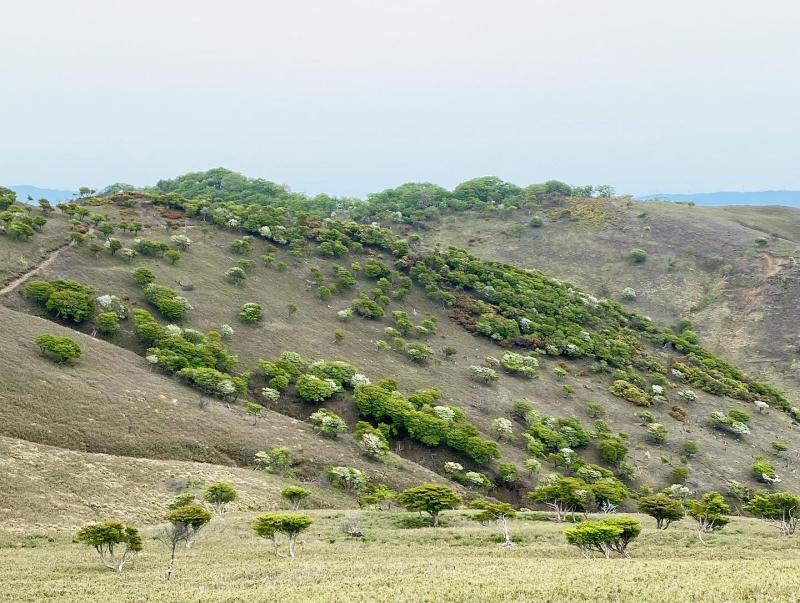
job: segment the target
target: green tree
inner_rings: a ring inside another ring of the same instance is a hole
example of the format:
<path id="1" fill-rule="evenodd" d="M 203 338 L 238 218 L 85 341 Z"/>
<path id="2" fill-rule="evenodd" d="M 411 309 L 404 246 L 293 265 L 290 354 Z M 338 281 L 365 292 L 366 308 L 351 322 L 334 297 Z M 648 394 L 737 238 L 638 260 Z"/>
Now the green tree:
<path id="1" fill-rule="evenodd" d="M 288 556 L 290 559 L 295 557 L 297 537 L 304 531 L 310 527 L 313 522 L 311 518 L 305 515 L 293 513 L 267 513 L 258 516 L 252 526 L 253 530 L 261 537 L 271 539 L 275 546 L 275 553 L 279 556 Z M 278 534 L 282 534 L 286 536 L 288 541 L 288 548 L 287 555 L 282 555 L 278 550 L 279 544 L 277 538 Z"/>
<path id="2" fill-rule="evenodd" d="M 638 508 L 639 512 L 649 515 L 655 519 L 657 529 L 666 530 L 673 521 L 678 521 L 685 516 L 685 512 L 680 501 L 672 498 L 663 493 L 659 493 L 654 495 L 640 498 L 638 504 Z"/>
<path id="3" fill-rule="evenodd" d="M 731 510 L 722 495 L 713 491 L 707 493 L 699 500 L 690 500 L 686 501 L 688 513 L 691 517 L 697 521 L 698 525 L 697 531 L 699 539 L 703 542 L 703 534 L 711 533 L 719 530 L 729 523 L 730 519 L 726 516 Z"/>
<path id="4" fill-rule="evenodd" d="M 510 521 L 516 517 L 516 511 L 512 506 L 506 503 L 495 503 L 480 499 L 470 503 L 470 508 L 480 511 L 472 518 L 482 523 L 488 523 L 492 522 L 496 523 L 500 529 L 504 539 L 500 546 L 508 547 L 515 546 L 511 538 L 509 528 Z"/>
<path id="5" fill-rule="evenodd" d="M 67 337 L 48 334 L 42 334 L 36 338 L 35 342 L 42 352 L 56 359 L 59 363 L 74 359 L 79 358 L 81 354 L 81 350 L 77 343 Z"/>
<path id="6" fill-rule="evenodd" d="M 170 559 L 165 577 L 168 582 L 171 578 L 174 570 L 177 544 L 184 541 L 188 549 L 192 547 L 200 531 L 211 519 L 211 515 L 204 507 L 194 504 L 189 504 L 177 508 L 171 511 L 167 517 L 169 523 L 164 532 L 164 540 L 170 549 Z"/>
<path id="7" fill-rule="evenodd" d="M 181 257 L 181 253 L 175 250 L 169 250 L 165 252 L 164 257 L 170 261 L 170 264 L 174 265 Z"/>
<path id="8" fill-rule="evenodd" d="M 744 510 L 770 523 L 779 530 L 780 534 L 784 536 L 790 536 L 795 532 L 800 516 L 800 497 L 786 492 L 771 493 L 759 492 L 744 506 Z"/>
<path id="9" fill-rule="evenodd" d="M 245 401 L 244 406 L 245 410 L 247 414 L 253 417 L 253 425 L 255 426 L 259 417 L 262 413 L 264 409 L 263 405 L 250 401 Z"/>
<path id="10" fill-rule="evenodd" d="M 626 517 L 615 517 L 601 520 L 585 521 L 573 528 L 567 529 L 564 533 L 568 543 L 578 547 L 587 556 L 594 552 L 599 553 L 608 559 L 613 551 L 625 557 L 629 557 L 627 551 L 628 545 L 641 533 L 641 525 L 637 520 Z"/>
<path id="11" fill-rule="evenodd" d="M 528 494 L 533 502 L 544 504 L 552 509 L 556 514 L 557 521 L 562 522 L 568 512 L 573 515 L 577 512 L 586 513 L 594 502 L 594 498 L 591 485 L 580 479 L 572 477 L 565 477 L 553 474 Z"/>
<path id="12" fill-rule="evenodd" d="M 431 516 L 432 526 L 437 527 L 440 512 L 447 509 L 455 509 L 461 502 L 461 498 L 456 492 L 446 486 L 437 484 L 428 483 L 405 490 L 399 494 L 398 499 L 399 504 L 408 510 L 426 512 Z"/>
<path id="13" fill-rule="evenodd" d="M 228 504 L 237 499 L 238 495 L 237 491 L 231 485 L 224 482 L 214 482 L 205 491 L 203 496 L 204 500 L 212 506 L 217 514 L 221 514 L 225 512 Z"/>
<path id="14" fill-rule="evenodd" d="M 112 571 L 121 572 L 124 565 L 130 561 L 143 548 L 141 538 L 136 528 L 110 519 L 102 522 L 86 526 L 80 529 L 76 535 L 77 540 L 94 548 L 98 554 L 104 566 Z"/>
<path id="15" fill-rule="evenodd" d="M 281 496 L 289 502 L 293 511 L 297 511 L 304 500 L 310 496 L 311 492 L 308 490 L 299 486 L 287 486 L 281 490 Z"/>

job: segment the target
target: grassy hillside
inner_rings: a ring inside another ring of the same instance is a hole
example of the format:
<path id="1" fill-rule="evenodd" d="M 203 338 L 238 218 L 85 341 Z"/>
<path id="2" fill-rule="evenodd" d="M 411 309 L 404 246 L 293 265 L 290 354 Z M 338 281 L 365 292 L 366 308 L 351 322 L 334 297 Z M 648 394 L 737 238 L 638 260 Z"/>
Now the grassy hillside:
<path id="1" fill-rule="evenodd" d="M 681 319 L 690 319 L 705 345 L 750 372 L 795 392 L 800 391 L 796 368 L 797 348 L 796 336 L 798 275 L 795 265 L 800 235 L 800 210 L 782 207 L 693 207 L 683 204 L 575 198 L 542 203 L 537 207 L 509 212 L 466 212 L 446 214 L 439 223 L 420 233 L 427 244 L 461 245 L 481 257 L 538 269 L 601 295 L 617 300 L 633 311 L 641 312 L 664 324 L 675 324 Z M 642 264 L 633 264 L 628 256 L 633 249 L 644 249 L 649 257 Z M 637 298 L 632 301 L 623 297 L 626 287 L 634 290 Z M 542 219 L 543 227 L 528 226 L 534 215 Z M 765 237 L 763 247 L 755 241 Z"/>
<path id="2" fill-rule="evenodd" d="M 130 274 L 135 267 L 152 267 L 158 283 L 178 288 L 176 282 L 191 282 L 193 289 L 184 293 L 193 305 L 182 325 L 205 331 L 230 323 L 236 332 L 226 344 L 238 357 L 240 370 L 255 370 L 259 359 L 271 359 L 287 349 L 316 359 L 346 359 L 373 380 L 394 377 L 403 393 L 434 386 L 444 391 L 443 403 L 456 405 L 489 438 L 493 419 L 512 416 L 512 401 L 527 397 L 538 411 L 557 417 L 575 416 L 590 428 L 593 418 L 586 407 L 591 401 L 603 405 L 611 429 L 629 434 L 630 459 L 638 469 L 638 483 L 660 488 L 672 483 L 671 471 L 680 466 L 684 441 L 696 441 L 701 451 L 689 461 L 688 485 L 694 489 L 725 488 L 726 479 L 751 480 L 749 466 L 759 454 L 773 459 L 783 480 L 795 484 L 796 429 L 788 417 L 776 410 L 756 417 L 746 445 L 714 431 L 707 419 L 712 411 L 739 408 L 752 412 L 752 405 L 699 392 L 698 400 L 688 405 L 684 422 L 670 417 L 670 405 L 651 407 L 652 420 L 667 426 L 667 442 L 654 446 L 636 407 L 608 393 L 609 378 L 589 371 L 589 362 L 540 358 L 541 367 L 533 381 L 505 375 L 491 388 L 471 380 L 468 367 L 502 352 L 490 340 L 472 335 L 451 321 L 451 311 L 413 288 L 403 300 L 392 301 L 388 310 L 406 310 L 416 322 L 429 315 L 439 322 L 436 334 L 426 339 L 438 356 L 426 365 L 413 362 L 400 352 L 379 350 L 375 344 L 391 321 L 338 320 L 335 313 L 372 284 L 361 275 L 355 287 L 323 302 L 317 293 L 312 267 L 330 275 L 332 265 L 368 260 L 368 255 L 333 260 L 309 252 L 298 258 L 281 249 L 275 252 L 276 261 L 287 264 L 283 272 L 258 260 L 269 246 L 253 239 L 253 249 L 242 257 L 231 250 L 231 243 L 242 235 L 184 217 L 178 222 L 164 219 L 148 202 L 134 208 L 103 207 L 113 220 L 136 219 L 145 225 L 140 235 L 164 242 L 174 233 L 185 233 L 195 241 L 174 266 L 164 258 L 137 257 L 132 263 L 106 253 L 94 255 L 83 245 L 65 248 L 36 278 L 69 278 L 95 286 L 97 294 L 117 294 L 131 308 L 142 307 L 154 312 Z M 8 309 L 0 308 L 10 404 L 3 406 L 3 435 L 79 450 L 133 456 L 247 465 L 255 451 L 289 443 L 310 465 L 309 474 L 335 462 L 365 468 L 397 484 L 407 484 L 425 475 L 418 463 L 439 474 L 446 461 L 457 460 L 470 466 L 469 461 L 446 447 L 428 448 L 401 436 L 393 449 L 408 460 L 399 471 L 364 460 L 351 438 L 321 439 L 305 421 L 316 407 L 289 397 L 283 397 L 254 427 L 239 405 L 226 406 L 148 367 L 129 319 L 116 336 L 90 338 L 97 324 L 62 323 L 83 331 L 84 356 L 73 366 L 54 366 L 40 355 L 31 342 L 42 330 L 67 331 L 30 315 L 52 320 L 52 315 L 21 295 L 21 287 L 4 296 Z M 516 440 L 500 442 L 503 459 L 521 465 L 526 456 L 522 424 L 515 423 Z M 352 425 L 359 419 L 351 394 L 344 392 L 325 404 Z M 265 319 L 255 327 L 237 322 L 239 306 L 249 301 L 263 305 Z M 227 282 L 223 273 L 244 257 L 255 261 L 242 287 Z M 777 458 L 769 448 L 772 440 L 786 440 L 791 451 Z M 581 452 L 592 462 L 599 460 L 594 443 Z M 134 234 L 117 233 L 124 246 L 133 245 Z M 23 243 L 3 238 L 0 245 L 12 247 Z M 457 352 L 448 360 L 441 352 L 446 346 Z M 266 383 L 255 377 L 252 394 Z M 343 342 L 333 339 L 335 329 L 344 332 Z M 30 386 L 30 373 L 37 374 L 36 388 Z M 523 476 L 519 492 L 531 483 Z M 535 234 L 553 231 L 550 223 Z M 438 233 L 445 237 L 448 217 Z M 469 217 L 457 217 L 469 229 Z M 498 495 L 517 497 L 516 491 Z M 289 303 L 298 309 L 290 316 Z M 579 264 L 577 257 L 564 262 Z"/>
<path id="3" fill-rule="evenodd" d="M 476 601 L 563 601 L 588 602 L 608 600 L 630 603 L 646 600 L 651 602 L 792 601 L 800 584 L 795 568 L 800 558 L 797 539 L 779 539 L 767 524 L 751 519 L 738 519 L 725 531 L 707 538 L 708 546 L 701 544 L 688 520 L 665 531 L 656 531 L 650 518 L 643 517 L 643 535 L 630 547 L 632 559 L 585 559 L 563 540 L 564 524 L 517 519 L 510 528 L 519 545 L 510 549 L 498 549 L 495 530 L 472 521 L 463 512 L 447 513 L 444 528 L 403 529 L 404 514 L 377 512 L 359 514 L 365 538 L 352 539 L 341 532 L 344 512 L 312 511 L 315 523 L 304 536 L 297 558 L 290 560 L 274 557 L 271 543 L 258 538 L 248 527 L 254 514 L 234 513 L 208 526 L 191 549 L 179 551 L 174 578 L 166 583 L 162 578 L 168 559 L 167 549 L 157 538 L 157 529 L 146 533 L 143 552 L 119 575 L 103 570 L 91 548 L 71 542 L 68 534 L 51 534 L 52 541 L 34 540 L 26 548 L 0 548 L 0 578 L 5 586 L 0 601 L 83 601 L 100 593 L 125 603 L 146 600 L 201 601 L 279 600 L 288 602 L 321 601 Z M 29 568 L 48 568 L 47 580 L 36 579 Z M 7 546 L 16 540 L 3 538 Z"/>
<path id="4" fill-rule="evenodd" d="M 211 482 L 223 481 L 231 484 L 238 490 L 239 498 L 231 507 L 236 510 L 261 510 L 282 508 L 285 503 L 278 494 L 282 488 L 298 481 L 259 471 L 203 463 L 146 459 L 104 454 L 85 453 L 36 444 L 22 440 L 2 437 L 0 441 L 0 469 L 5 477 L 0 484 L 0 497 L 3 501 L 4 528 L 24 542 L 27 534 L 61 530 L 65 527 L 77 528 L 87 523 L 111 517 L 135 524 L 155 524 L 163 520 L 165 504 L 179 492 L 194 492 L 198 497 Z M 306 482 L 302 485 L 314 492 L 306 501 L 306 506 L 312 508 L 350 508 L 353 504 L 352 498 L 336 490 Z"/>

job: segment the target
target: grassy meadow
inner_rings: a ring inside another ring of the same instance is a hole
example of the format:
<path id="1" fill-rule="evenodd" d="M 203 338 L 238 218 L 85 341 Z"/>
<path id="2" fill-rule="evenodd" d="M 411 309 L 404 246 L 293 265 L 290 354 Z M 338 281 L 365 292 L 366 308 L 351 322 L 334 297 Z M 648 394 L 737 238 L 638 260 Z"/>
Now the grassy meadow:
<path id="1" fill-rule="evenodd" d="M 706 546 L 698 541 L 691 521 L 684 520 L 665 531 L 657 531 L 651 518 L 642 516 L 643 532 L 629 549 L 632 558 L 586 559 L 565 541 L 562 531 L 570 524 L 516 519 L 511 532 L 518 544 L 513 548 L 501 548 L 495 543 L 496 529 L 473 522 L 466 511 L 445 514 L 443 528 L 410 527 L 416 514 L 372 511 L 359 513 L 365 537 L 357 540 L 344 534 L 341 528 L 347 511 L 309 511 L 315 522 L 306 533 L 294 559 L 276 558 L 270 541 L 260 539 L 248 527 L 256 513 L 229 513 L 212 521 L 191 550 L 179 549 L 175 574 L 169 584 L 164 579 L 168 553 L 156 527 L 144 530 L 144 551 L 118 575 L 103 568 L 92 549 L 72 541 L 70 532 L 41 533 L 38 537 L 0 532 L 0 601 L 18 602 L 112 600 L 120 602 L 161 601 L 393 601 L 397 602 L 448 601 L 530 601 L 559 603 L 588 601 L 653 602 L 798 601 L 800 589 L 800 539 L 779 537 L 776 530 L 759 520 L 736 518 L 723 531 L 706 537 Z"/>

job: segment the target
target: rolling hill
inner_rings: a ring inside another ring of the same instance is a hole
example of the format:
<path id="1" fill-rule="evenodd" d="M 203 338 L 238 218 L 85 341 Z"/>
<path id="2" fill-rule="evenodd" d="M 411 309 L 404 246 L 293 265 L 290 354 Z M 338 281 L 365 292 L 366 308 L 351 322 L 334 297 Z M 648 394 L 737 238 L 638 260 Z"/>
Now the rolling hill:
<path id="1" fill-rule="evenodd" d="M 347 506 L 354 493 L 332 487 L 330 467 L 352 467 L 396 489 L 431 480 L 447 482 L 471 497 L 483 492 L 521 505 L 539 476 L 523 469 L 538 457 L 542 474 L 595 466 L 624 481 L 632 492 L 657 490 L 682 481 L 693 491 L 728 490 L 731 479 L 757 489 L 760 481 L 750 468 L 758 456 L 769 459 L 788 488 L 800 486 L 794 467 L 798 438 L 792 340 L 795 241 L 800 234 L 799 217 L 788 208 L 706 208 L 620 199 L 573 197 L 556 182 L 524 189 L 493 180 L 469 181 L 451 193 L 426 185 L 405 185 L 362 202 L 296 195 L 283 187 L 216 170 L 163 182 L 146 192 L 124 192 L 82 200 L 46 215 L 47 222 L 30 237 L 0 236 L 0 271 L 5 282 L 0 309 L 0 361 L 4 377 L 0 422 L 5 467 L 63 501 L 59 515 L 42 524 L 40 507 L 26 502 L 40 490 L 5 481 L 0 490 L 18 524 L 72 525 L 129 504 L 125 516 L 152 522 L 174 492 L 224 477 L 242 486 L 241 511 L 275 503 L 274 489 L 286 478 L 252 470 L 256 452 L 287 446 L 295 460 L 295 478 L 314 485 L 316 506 Z M 128 309 L 115 334 L 103 334 L 97 310 L 77 322 L 37 301 L 30 286 L 55 288 L 65 281 L 92 298 L 113 295 Z M 303 400 L 302 385 L 336 369 L 340 360 L 373 383 L 358 387 L 346 379 L 316 401 Z M 79 359 L 58 365 L 40 353 L 32 340 L 44 332 L 72 337 L 83 350 Z M 355 428 L 361 420 L 385 431 L 391 452 L 380 461 L 365 455 Z M 322 406 L 342 417 L 349 431 L 334 438 L 323 436 L 308 418 Z M 237 384 L 238 393 L 208 388 L 197 377 L 198 367 Z M 748 418 L 747 434 L 736 438 L 713 414 Z M 167 316 L 164 296 L 185 296 L 181 318 Z M 602 443 L 617 442 L 626 449 L 625 462 L 607 460 Z M 244 304 L 259 304 L 264 317 L 250 325 L 239 318 Z M 289 378 L 276 400 L 261 393 L 286 371 Z M 131 272 L 149 268 L 158 288 L 137 283 Z M 39 216 L 41 209 L 21 209 L 8 222 Z M 115 476 L 105 492 L 94 489 L 98 475 Z M 258 418 L 247 413 L 246 399 L 265 407 Z M 646 260 L 634 264 L 629 255 L 634 247 L 646 251 Z M 142 317 L 150 315 L 155 335 L 144 335 Z M 789 452 L 777 455 L 772 442 L 785 442 Z M 112 254 L 104 241 L 119 241 L 120 250 Z M 517 473 L 512 482 L 502 477 L 512 464 Z M 454 473 L 445 464 L 458 462 L 463 469 Z"/>

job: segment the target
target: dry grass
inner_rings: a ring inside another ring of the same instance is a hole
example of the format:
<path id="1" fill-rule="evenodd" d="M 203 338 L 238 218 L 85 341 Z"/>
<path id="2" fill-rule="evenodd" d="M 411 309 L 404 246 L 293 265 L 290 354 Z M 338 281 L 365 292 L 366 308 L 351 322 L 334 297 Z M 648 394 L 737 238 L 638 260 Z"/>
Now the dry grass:
<path id="1" fill-rule="evenodd" d="M 797 601 L 800 576 L 796 571 L 800 550 L 798 538 L 780 538 L 774 530 L 755 520 L 737 519 L 722 532 L 707 538 L 708 547 L 699 543 L 688 520 L 659 533 L 645 517 L 643 534 L 630 548 L 632 559 L 584 559 L 564 541 L 562 524 L 516 520 L 511 531 L 520 543 L 512 549 L 500 549 L 492 540 L 492 530 L 468 520 L 461 512 L 446 515 L 447 528 L 400 529 L 400 514 L 372 512 L 361 515 L 366 538 L 356 541 L 339 532 L 344 512 L 313 511 L 314 522 L 294 560 L 274 558 L 270 544 L 260 539 L 247 527 L 255 514 L 234 513 L 213 521 L 192 550 L 179 550 L 176 574 L 169 585 L 163 581 L 167 550 L 156 538 L 156 528 L 147 532 L 144 552 L 120 575 L 102 569 L 92 549 L 69 541 L 69 534 L 53 533 L 36 539 L 7 536 L 1 541 L 8 547 L 18 544 L 25 547 L 0 549 L 0 600 L 81 602 L 98 598 L 123 602 L 156 601 L 305 601 L 486 602 L 538 601 L 551 603 L 611 601 L 636 603 L 643 601 L 664 603 Z"/>

